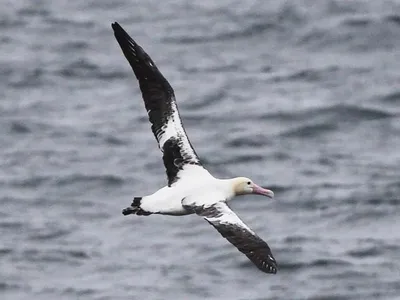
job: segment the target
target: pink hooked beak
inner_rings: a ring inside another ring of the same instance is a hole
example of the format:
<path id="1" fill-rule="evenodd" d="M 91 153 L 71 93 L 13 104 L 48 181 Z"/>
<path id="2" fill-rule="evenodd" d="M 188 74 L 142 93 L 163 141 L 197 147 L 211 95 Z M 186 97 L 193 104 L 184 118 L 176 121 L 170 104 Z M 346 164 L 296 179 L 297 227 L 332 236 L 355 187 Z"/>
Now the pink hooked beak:
<path id="1" fill-rule="evenodd" d="M 253 184 L 253 194 L 256 194 L 261 195 L 271 198 L 275 197 L 274 196 L 274 192 L 268 189 L 265 189 L 255 184 Z"/>

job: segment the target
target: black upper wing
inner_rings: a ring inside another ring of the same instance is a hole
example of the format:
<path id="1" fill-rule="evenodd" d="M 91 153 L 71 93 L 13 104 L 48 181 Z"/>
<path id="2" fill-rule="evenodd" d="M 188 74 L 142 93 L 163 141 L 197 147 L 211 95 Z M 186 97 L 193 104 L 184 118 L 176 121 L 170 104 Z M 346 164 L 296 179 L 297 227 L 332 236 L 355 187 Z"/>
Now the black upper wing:
<path id="1" fill-rule="evenodd" d="M 171 185 L 177 180 L 179 171 L 183 169 L 186 164 L 202 166 L 188 138 L 182 124 L 172 87 L 158 69 L 155 64 L 149 56 L 128 34 L 118 23 L 113 23 L 112 26 L 115 36 L 139 83 L 146 110 L 148 114 L 152 130 L 159 144 L 159 147 L 163 153 L 163 159 L 167 174 L 168 180 L 168 184 Z"/>
<path id="2" fill-rule="evenodd" d="M 229 208 L 225 202 L 218 202 L 209 206 L 202 206 L 190 207 L 199 215 L 204 217 L 217 231 L 240 251 L 248 257 L 257 267 L 257 268 L 266 273 L 271 273 L 275 274 L 277 271 L 277 263 L 273 256 L 270 248 L 267 243 L 260 238 Z"/>

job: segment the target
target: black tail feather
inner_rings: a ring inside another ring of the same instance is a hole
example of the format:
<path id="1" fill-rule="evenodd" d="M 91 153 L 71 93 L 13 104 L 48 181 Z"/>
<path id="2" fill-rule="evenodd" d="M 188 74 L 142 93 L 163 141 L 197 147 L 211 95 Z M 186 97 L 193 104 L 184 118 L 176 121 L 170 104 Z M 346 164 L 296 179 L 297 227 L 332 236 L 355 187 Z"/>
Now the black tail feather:
<path id="1" fill-rule="evenodd" d="M 128 215 L 133 214 L 147 216 L 152 214 L 153 213 L 143 210 L 140 206 L 142 198 L 143 197 L 134 197 L 133 201 L 130 207 L 128 207 L 122 210 L 122 214 L 124 215 Z"/>
<path id="2" fill-rule="evenodd" d="M 134 197 L 133 201 L 131 205 L 133 207 L 140 207 L 141 202 L 142 198 L 143 197 Z"/>
<path id="3" fill-rule="evenodd" d="M 134 208 L 130 206 L 131 207 L 128 207 L 122 210 L 122 214 L 124 215 L 135 214 L 137 211 L 138 210 Z"/>

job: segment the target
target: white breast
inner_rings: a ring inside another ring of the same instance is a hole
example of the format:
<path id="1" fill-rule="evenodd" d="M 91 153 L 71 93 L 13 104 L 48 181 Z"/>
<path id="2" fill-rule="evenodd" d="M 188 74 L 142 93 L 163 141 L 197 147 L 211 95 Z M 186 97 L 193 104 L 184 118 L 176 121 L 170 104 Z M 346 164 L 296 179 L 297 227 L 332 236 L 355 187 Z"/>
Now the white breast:
<path id="1" fill-rule="evenodd" d="M 163 214 L 180 215 L 188 214 L 187 210 L 183 208 L 182 203 L 183 199 L 192 195 L 201 195 L 211 187 L 219 180 L 215 178 L 206 170 L 193 165 L 186 165 L 180 173 L 181 176 L 177 182 L 170 187 L 167 186 L 160 189 L 156 192 L 154 194 L 144 197 L 141 202 L 141 208 L 147 211 L 156 212 Z"/>

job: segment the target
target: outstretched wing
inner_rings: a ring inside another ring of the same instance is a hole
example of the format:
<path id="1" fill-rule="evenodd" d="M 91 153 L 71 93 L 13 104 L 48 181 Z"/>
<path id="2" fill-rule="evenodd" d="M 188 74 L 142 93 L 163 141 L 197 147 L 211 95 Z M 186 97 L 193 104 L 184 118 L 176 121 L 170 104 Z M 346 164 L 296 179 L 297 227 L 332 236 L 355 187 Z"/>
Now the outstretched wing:
<path id="1" fill-rule="evenodd" d="M 260 238 L 228 207 L 226 203 L 221 201 L 208 206 L 195 206 L 192 204 L 186 207 L 195 211 L 199 216 L 203 216 L 217 231 L 240 251 L 248 257 L 257 267 L 257 268 L 266 273 L 271 273 L 275 274 L 277 271 L 277 263 L 273 256 L 270 248 L 267 243 Z"/>
<path id="2" fill-rule="evenodd" d="M 187 164 L 196 165 L 202 168 L 199 159 L 188 138 L 182 124 L 175 99 L 174 92 L 171 86 L 158 69 L 155 64 L 149 56 L 125 31 L 118 23 L 113 23 L 112 26 L 115 36 L 139 83 L 146 110 L 148 114 L 152 130 L 158 142 L 160 148 L 163 153 L 163 159 L 168 179 L 168 185 L 170 186 L 179 178 L 178 174 Z"/>

